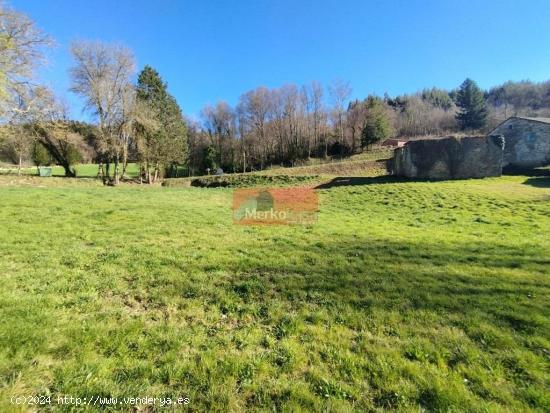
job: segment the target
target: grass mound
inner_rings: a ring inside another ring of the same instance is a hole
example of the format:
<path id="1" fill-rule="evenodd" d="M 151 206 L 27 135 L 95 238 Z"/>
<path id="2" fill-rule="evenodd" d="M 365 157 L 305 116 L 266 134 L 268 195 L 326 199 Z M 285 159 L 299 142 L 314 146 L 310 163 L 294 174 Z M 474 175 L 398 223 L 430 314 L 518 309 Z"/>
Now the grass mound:
<path id="1" fill-rule="evenodd" d="M 340 176 L 367 176 L 371 177 L 385 175 L 387 174 L 387 161 L 385 160 L 376 161 L 364 160 L 348 160 L 339 162 L 327 163 L 311 166 L 288 168 L 278 168 L 264 171 L 266 172 L 262 172 L 268 175 L 295 175 L 318 174 Z"/>
<path id="2" fill-rule="evenodd" d="M 320 181 L 321 177 L 318 175 L 273 175 L 251 174 L 228 174 L 219 176 L 210 176 L 195 178 L 183 178 L 165 179 L 162 186 L 175 187 L 184 187 L 188 186 L 212 188 L 215 187 L 251 187 L 274 186 L 292 186 L 312 184 Z"/>

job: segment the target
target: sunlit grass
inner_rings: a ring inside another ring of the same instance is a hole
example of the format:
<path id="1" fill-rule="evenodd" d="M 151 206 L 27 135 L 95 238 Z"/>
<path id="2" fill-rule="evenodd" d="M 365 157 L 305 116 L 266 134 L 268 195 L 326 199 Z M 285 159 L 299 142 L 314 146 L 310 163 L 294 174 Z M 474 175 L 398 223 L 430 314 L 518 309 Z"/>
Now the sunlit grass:
<path id="1" fill-rule="evenodd" d="M 98 164 L 78 164 L 74 166 L 77 177 L 88 178 L 96 178 L 98 175 Z M 129 163 L 126 172 L 126 176 L 133 178 L 139 176 L 139 165 L 136 163 Z M 11 167 L 6 167 L 0 168 L 0 174 L 5 174 L 14 175 L 18 173 L 18 168 L 13 166 Z M 62 166 L 51 166 L 52 170 L 52 175 L 59 177 L 65 176 L 65 172 Z M 21 173 L 25 175 L 38 175 L 38 169 L 35 167 L 26 167 L 21 169 Z"/>
<path id="2" fill-rule="evenodd" d="M 189 396 L 192 411 L 323 411 L 417 410 L 420 406 L 429 411 L 548 411 L 550 335 L 549 307 L 550 196 L 549 177 L 514 177 L 434 183 L 365 179 L 319 191 L 320 211 L 316 226 L 243 227 L 231 224 L 231 189 L 75 186 L 38 188 L 11 183 L 0 188 L 0 411 L 18 411 L 8 400 L 13 395 Z"/>

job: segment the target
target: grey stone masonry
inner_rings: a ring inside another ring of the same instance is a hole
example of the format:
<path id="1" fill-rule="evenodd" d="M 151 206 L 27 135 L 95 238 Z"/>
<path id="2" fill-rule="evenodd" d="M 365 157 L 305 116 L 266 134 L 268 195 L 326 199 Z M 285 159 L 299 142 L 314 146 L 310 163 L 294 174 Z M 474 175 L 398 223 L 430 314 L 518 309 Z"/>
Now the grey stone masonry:
<path id="1" fill-rule="evenodd" d="M 514 168 L 530 168 L 548 165 L 550 164 L 550 119 L 546 118 L 535 118 L 511 117 L 499 125 L 491 134 L 503 135 L 505 139 L 505 143 L 503 163 L 503 167 Z"/>
<path id="2" fill-rule="evenodd" d="M 455 179 L 478 178 L 500 176 L 502 172 L 504 138 L 500 136 L 490 136 L 468 137 L 449 137 L 437 139 L 429 139 L 410 141 L 402 148 L 394 150 L 394 157 L 391 163 L 392 173 L 398 176 L 426 179 Z"/>

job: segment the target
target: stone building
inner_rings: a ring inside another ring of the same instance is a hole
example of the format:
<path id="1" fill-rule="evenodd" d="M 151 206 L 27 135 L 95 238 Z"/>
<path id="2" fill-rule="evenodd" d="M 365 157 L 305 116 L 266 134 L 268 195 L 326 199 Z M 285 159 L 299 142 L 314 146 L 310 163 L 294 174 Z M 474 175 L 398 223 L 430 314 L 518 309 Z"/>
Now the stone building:
<path id="1" fill-rule="evenodd" d="M 503 135 L 505 139 L 505 143 L 503 159 L 503 167 L 511 169 L 516 168 L 531 168 L 548 165 L 550 164 L 550 118 L 510 117 L 495 128 L 490 134 Z"/>
<path id="2" fill-rule="evenodd" d="M 449 137 L 437 139 L 426 139 L 410 141 L 403 147 L 396 149 L 390 166 L 394 175 L 422 179 L 459 179 L 488 177 L 501 175 L 502 169 L 504 138 L 500 136 L 489 136 L 467 137 Z"/>

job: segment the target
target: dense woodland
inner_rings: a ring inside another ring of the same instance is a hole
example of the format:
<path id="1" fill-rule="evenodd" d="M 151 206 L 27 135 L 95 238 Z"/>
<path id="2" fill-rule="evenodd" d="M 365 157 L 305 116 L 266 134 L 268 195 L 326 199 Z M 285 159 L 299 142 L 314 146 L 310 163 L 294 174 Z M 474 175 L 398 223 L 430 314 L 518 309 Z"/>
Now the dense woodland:
<path id="1" fill-rule="evenodd" d="M 86 102 L 85 108 L 95 121 L 90 125 L 70 119 L 64 102 L 52 91 L 35 81 L 35 71 L 43 62 L 43 50 L 53 43 L 25 14 L 0 5 L 0 94 L 1 108 L 0 161 L 13 164 L 62 165 L 68 177 L 76 175 L 71 165 L 81 162 L 98 163 L 98 175 L 107 183 L 116 184 L 124 177 L 127 164 L 132 161 L 141 164 L 141 181 L 153 183 L 163 176 L 199 175 L 216 171 L 237 172 L 257 170 L 276 165 L 291 166 L 313 158 L 346 157 L 368 149 L 389 137 L 409 138 L 457 133 L 481 133 L 489 131 L 501 121 L 513 115 L 550 117 L 550 82 L 510 81 L 483 92 L 470 78 L 453 90 L 430 88 L 410 95 L 390 96 L 367 96 L 363 99 L 352 99 L 353 91 L 349 83 L 337 80 L 325 86 L 315 81 L 301 86 L 289 84 L 276 88 L 258 87 L 242 94 L 234 107 L 223 101 L 204 107 L 198 119 L 186 118 L 162 77 L 152 66 L 145 66 L 137 75 L 134 55 L 130 49 L 118 45 L 83 41 L 72 44 L 73 66 L 68 74 L 71 80 L 70 92 L 81 96 Z"/>

